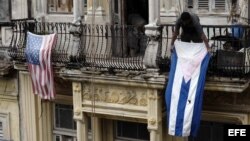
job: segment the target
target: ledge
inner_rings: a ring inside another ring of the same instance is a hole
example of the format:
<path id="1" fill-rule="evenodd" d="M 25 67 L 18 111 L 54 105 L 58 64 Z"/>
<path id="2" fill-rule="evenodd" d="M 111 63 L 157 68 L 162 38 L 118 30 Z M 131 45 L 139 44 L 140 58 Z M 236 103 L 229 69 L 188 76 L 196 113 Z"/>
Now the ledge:
<path id="1" fill-rule="evenodd" d="M 91 81 L 95 83 L 107 83 L 117 85 L 132 86 L 137 87 L 135 86 L 154 88 L 158 89 L 162 89 L 165 87 L 164 85 L 167 78 L 168 74 L 157 75 L 153 75 L 149 77 L 144 77 L 149 75 L 142 72 L 134 72 L 122 71 L 118 73 L 116 73 L 116 75 L 105 73 L 107 72 L 95 71 L 96 70 L 88 71 L 79 69 L 77 70 L 61 68 L 54 68 L 54 70 L 59 77 L 72 81 L 82 81 L 89 82 Z M 249 80 L 245 79 L 236 78 L 218 77 L 214 77 L 208 76 L 206 81 L 205 90 L 208 91 L 230 92 L 235 93 L 241 93 L 249 87 Z M 27 67 L 25 63 L 23 64 L 16 63 L 15 65 L 15 69 L 23 71 L 27 71 Z"/>
<path id="2" fill-rule="evenodd" d="M 5 76 L 3 75 L 8 75 L 13 69 L 13 64 L 12 66 L 11 62 L 7 62 L 2 60 L 0 60 L 0 77 Z"/>
<path id="3" fill-rule="evenodd" d="M 249 80 L 236 78 L 217 77 L 208 77 L 206 81 L 205 90 L 214 91 L 228 92 L 241 93 L 249 87 Z"/>

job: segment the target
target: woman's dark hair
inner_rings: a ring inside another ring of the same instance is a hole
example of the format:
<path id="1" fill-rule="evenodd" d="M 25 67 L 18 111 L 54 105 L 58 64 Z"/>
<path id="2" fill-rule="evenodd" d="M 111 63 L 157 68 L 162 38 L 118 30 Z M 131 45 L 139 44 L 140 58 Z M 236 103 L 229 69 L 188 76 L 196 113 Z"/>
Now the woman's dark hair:
<path id="1" fill-rule="evenodd" d="M 190 19 L 191 19 L 191 17 L 189 13 L 190 12 L 183 12 L 181 15 L 181 20 L 186 21 Z"/>

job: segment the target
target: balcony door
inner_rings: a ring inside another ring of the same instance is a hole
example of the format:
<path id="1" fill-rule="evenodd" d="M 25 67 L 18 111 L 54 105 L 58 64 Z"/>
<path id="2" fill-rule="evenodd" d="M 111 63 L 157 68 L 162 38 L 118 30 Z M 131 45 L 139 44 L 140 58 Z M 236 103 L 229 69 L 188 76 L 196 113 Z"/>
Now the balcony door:
<path id="1" fill-rule="evenodd" d="M 143 54 L 143 50 L 145 50 L 145 47 L 140 47 L 142 46 L 140 42 L 142 42 L 141 38 L 143 34 L 144 33 L 143 28 L 148 22 L 148 0 L 112 0 L 112 9 L 111 7 L 112 22 L 110 22 L 114 25 L 114 29 L 112 35 L 112 55 L 116 57 L 135 57 L 141 54 Z"/>
<path id="2" fill-rule="evenodd" d="M 112 24 L 115 24 L 122 25 L 126 24 L 125 17 L 126 2 L 125 1 L 127 0 L 112 0 L 112 8 L 111 12 L 112 18 Z"/>

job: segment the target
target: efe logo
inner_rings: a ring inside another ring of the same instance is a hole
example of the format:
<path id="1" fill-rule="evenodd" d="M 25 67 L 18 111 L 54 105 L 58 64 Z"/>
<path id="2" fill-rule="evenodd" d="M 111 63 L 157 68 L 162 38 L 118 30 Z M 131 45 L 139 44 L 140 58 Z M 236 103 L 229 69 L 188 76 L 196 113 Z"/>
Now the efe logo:
<path id="1" fill-rule="evenodd" d="M 246 136 L 246 129 L 228 129 L 228 136 Z"/>

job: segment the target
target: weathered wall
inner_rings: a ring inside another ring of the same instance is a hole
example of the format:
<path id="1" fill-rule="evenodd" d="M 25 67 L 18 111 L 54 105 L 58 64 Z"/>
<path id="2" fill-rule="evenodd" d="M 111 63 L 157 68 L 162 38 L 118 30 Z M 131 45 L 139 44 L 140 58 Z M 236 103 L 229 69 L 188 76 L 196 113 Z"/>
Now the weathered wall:
<path id="1" fill-rule="evenodd" d="M 16 79 L 4 78 L 0 78 L 0 113 L 1 117 L 4 116 L 9 119 L 8 125 L 2 130 L 8 130 L 9 134 L 10 135 L 6 135 L 6 139 L 10 139 L 15 141 L 19 141 L 20 140 L 20 136 L 19 131 L 20 130 L 19 123 L 19 111 L 17 95 L 17 86 Z"/>

